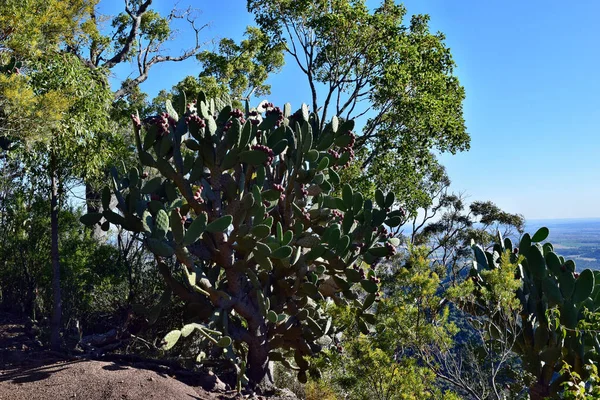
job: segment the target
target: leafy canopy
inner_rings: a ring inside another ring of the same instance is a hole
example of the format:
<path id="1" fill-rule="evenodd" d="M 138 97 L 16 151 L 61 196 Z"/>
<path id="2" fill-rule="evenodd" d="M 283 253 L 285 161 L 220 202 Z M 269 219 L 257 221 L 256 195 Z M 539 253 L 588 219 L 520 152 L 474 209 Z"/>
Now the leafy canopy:
<path id="1" fill-rule="evenodd" d="M 258 26 L 275 43 L 285 43 L 287 51 L 307 78 L 312 94 L 312 109 L 320 113 L 321 122 L 332 113 L 347 119 L 364 117 L 365 121 L 356 145 L 366 150 L 357 153 L 363 169 L 350 181 L 356 185 L 367 178 L 377 187 L 390 189 L 400 194 L 411 211 L 429 204 L 431 187 L 428 182 L 443 179 L 443 171 L 434 153 L 463 151 L 469 149 L 469 137 L 466 131 L 462 111 L 464 90 L 453 73 L 454 63 L 443 34 L 429 32 L 428 16 L 414 15 L 408 25 L 402 24 L 407 10 L 389 0 L 384 0 L 378 8 L 371 12 L 363 0 L 298 0 L 248 0 L 248 10 L 254 14 Z"/>

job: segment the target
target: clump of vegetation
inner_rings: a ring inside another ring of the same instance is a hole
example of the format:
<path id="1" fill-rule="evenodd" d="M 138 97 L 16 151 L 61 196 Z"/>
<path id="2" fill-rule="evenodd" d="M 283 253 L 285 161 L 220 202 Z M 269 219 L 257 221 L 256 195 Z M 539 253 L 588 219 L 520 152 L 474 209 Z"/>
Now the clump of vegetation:
<path id="1" fill-rule="evenodd" d="M 562 390 L 563 384 L 571 379 L 587 379 L 592 371 L 590 365 L 598 362 L 599 349 L 594 327 L 600 302 L 600 272 L 587 269 L 577 273 L 574 262 L 556 254 L 551 243 L 540 243 L 547 239 L 550 231 L 546 228 L 541 228 L 532 236 L 524 233 L 517 248 L 509 238 L 503 238 L 499 235 L 491 251 L 484 251 L 479 245 L 473 245 L 474 263 L 469 279 L 461 285 L 461 290 L 465 290 L 459 301 L 464 310 L 479 317 L 477 322 L 490 338 L 504 345 L 506 353 L 511 352 L 518 354 L 522 361 L 524 369 L 534 377 L 529 393 L 533 399 L 555 396 Z"/>

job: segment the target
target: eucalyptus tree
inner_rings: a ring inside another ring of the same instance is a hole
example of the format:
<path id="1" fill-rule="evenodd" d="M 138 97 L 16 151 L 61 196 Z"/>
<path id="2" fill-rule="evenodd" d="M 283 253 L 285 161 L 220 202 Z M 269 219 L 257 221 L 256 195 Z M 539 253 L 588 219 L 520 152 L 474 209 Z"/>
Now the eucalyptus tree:
<path id="1" fill-rule="evenodd" d="M 320 113 L 320 121 L 325 122 L 332 113 L 346 119 L 366 119 L 357 140 L 357 165 L 348 178 L 357 188 L 371 182 L 371 190 L 380 187 L 395 191 L 411 211 L 430 204 L 430 183 L 443 178 L 443 171 L 434 153 L 463 151 L 469 149 L 469 136 L 464 123 L 462 105 L 465 94 L 454 72 L 455 65 L 443 34 L 431 32 L 428 25 L 429 17 L 425 15 L 414 15 L 408 24 L 403 23 L 406 9 L 390 0 L 385 0 L 372 12 L 363 0 L 301 0 L 292 2 L 285 0 L 248 0 L 247 7 L 254 15 L 259 28 L 275 43 L 286 44 L 286 51 L 306 78 L 312 98 L 312 109 Z"/>
<path id="2" fill-rule="evenodd" d="M 180 10 L 174 9 L 165 17 L 151 8 L 153 0 L 126 0 L 122 11 L 112 19 L 110 32 L 106 33 L 103 23 L 110 19 L 98 12 L 99 0 L 40 1 L 34 0 L 23 2 L 8 0 L 0 4 L 0 91 L 0 133 L 2 149 L 17 149 L 9 156 L 4 150 L 1 157 L 17 158 L 24 170 L 23 179 L 42 182 L 36 190 L 46 190 L 51 200 L 52 252 L 54 307 L 52 322 L 52 345 L 59 348 L 61 319 L 60 269 L 58 249 L 58 214 L 61 196 L 68 184 L 74 181 L 88 185 L 103 179 L 106 165 L 115 159 L 123 159 L 131 145 L 126 137 L 119 135 L 118 124 L 110 120 L 132 102 L 126 96 L 139 94 L 138 85 L 147 79 L 151 68 L 159 63 L 181 61 L 196 55 L 203 44 L 199 37 L 204 26 L 197 26 L 193 9 Z M 191 46 L 180 54 L 167 54 L 164 50 L 165 43 L 174 38 L 173 23 L 177 20 L 187 21 L 191 31 Z M 112 68 L 125 63 L 134 63 L 138 72 L 128 79 L 114 92 L 110 89 L 108 78 Z M 86 189 L 88 200 L 94 200 L 97 196 L 93 186 Z"/>

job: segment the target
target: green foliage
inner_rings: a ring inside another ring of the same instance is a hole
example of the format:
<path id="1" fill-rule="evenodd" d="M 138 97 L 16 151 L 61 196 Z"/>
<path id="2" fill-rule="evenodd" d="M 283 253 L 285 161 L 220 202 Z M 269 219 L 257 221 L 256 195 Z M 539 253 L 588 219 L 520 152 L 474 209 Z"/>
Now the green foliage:
<path id="1" fill-rule="evenodd" d="M 449 274 L 453 284 L 461 282 L 465 268 L 470 269 L 472 252 L 471 244 L 473 240 L 487 249 L 491 248 L 496 238 L 496 232 L 501 231 L 503 236 L 514 236 L 523 232 L 524 220 L 523 215 L 507 213 L 489 201 L 475 201 L 467 206 L 463 196 L 447 192 L 451 181 L 447 180 L 440 189 L 433 205 L 424 209 L 421 216 L 413 218 L 413 232 L 410 241 L 415 245 L 426 245 L 431 247 L 429 254 L 441 268 L 445 269 Z M 430 222 L 435 216 L 440 216 L 434 222 Z"/>
<path id="2" fill-rule="evenodd" d="M 416 350 L 420 349 L 425 350 L 430 346 L 449 347 L 457 330 L 453 323 L 449 321 L 448 307 L 439 293 L 439 289 L 441 281 L 439 275 L 431 269 L 427 254 L 427 248 L 412 248 L 406 260 L 406 265 L 410 268 L 400 268 L 393 274 L 393 279 L 385 283 L 385 289 L 390 295 L 384 298 L 378 307 L 377 311 L 378 317 L 384 326 L 381 330 L 381 347 L 385 342 L 391 350 L 400 348 Z"/>
<path id="3" fill-rule="evenodd" d="M 574 262 L 563 258 L 554 253 L 552 243 L 538 243 L 548 236 L 548 228 L 542 228 L 532 237 L 528 234 L 523 235 L 518 247 L 512 245 L 510 239 L 504 239 L 499 235 L 492 252 L 483 251 L 479 246 L 473 245 L 475 258 L 470 280 L 466 285 L 468 294 L 462 293 L 462 307 L 472 314 L 485 316 L 498 332 L 510 331 L 509 339 L 514 341 L 513 350 L 521 356 L 525 370 L 535 376 L 536 381 L 530 390 L 532 395 L 543 396 L 556 395 L 564 381 L 569 379 L 567 375 L 554 376 L 562 370 L 587 377 L 586 364 L 598 361 L 596 330 L 592 328 L 595 314 L 599 307 L 597 294 L 600 289 L 600 282 L 596 282 L 596 272 L 587 269 L 577 274 Z M 502 272 L 508 265 L 509 271 Z"/>
<path id="4" fill-rule="evenodd" d="M 349 374 L 339 383 L 342 387 L 348 385 L 350 399 L 364 400 L 371 399 L 438 399 L 445 398 L 435 385 L 435 373 L 428 368 L 418 366 L 415 359 L 405 359 L 398 362 L 387 352 L 375 347 L 369 338 L 361 337 L 347 344 L 343 350 L 349 354 L 344 361 L 345 370 Z"/>
<path id="5" fill-rule="evenodd" d="M 46 96 L 50 93 L 57 93 L 70 104 L 56 125 L 47 131 L 38 148 L 39 155 L 43 154 L 43 150 L 48 147 L 59 161 L 58 168 L 70 171 L 64 178 L 99 176 L 105 165 L 105 160 L 113 150 L 110 140 L 109 108 L 113 93 L 107 88 L 106 74 L 101 70 L 91 70 L 81 63 L 79 59 L 73 55 L 66 53 L 62 54 L 50 54 L 38 63 L 31 65 L 29 76 L 31 88 L 38 96 Z"/>
<path id="6" fill-rule="evenodd" d="M 565 362 L 560 372 L 561 375 L 568 377 L 568 380 L 562 383 L 563 390 L 559 398 L 571 400 L 592 400 L 600 397 L 600 377 L 598 373 L 598 369 L 596 364 L 592 362 L 585 366 L 587 379 L 584 380 L 577 372 L 572 371 L 572 367 L 567 363 Z"/>
<path id="7" fill-rule="evenodd" d="M 253 95 L 258 97 L 270 94 L 270 85 L 265 83 L 269 74 L 278 72 L 284 63 L 284 43 L 272 43 L 266 33 L 254 27 L 247 27 L 245 34 L 246 38 L 237 45 L 232 39 L 222 39 L 219 44 L 218 52 L 203 51 L 196 56 L 204 67 L 199 78 L 199 82 L 205 92 L 210 96 L 220 95 L 226 93 L 231 93 L 235 104 L 241 104 L 241 100 L 248 99 Z M 189 90 L 184 92 L 189 95 Z"/>
<path id="8" fill-rule="evenodd" d="M 184 101 L 181 97 L 184 92 L 189 99 L 196 99 L 201 92 L 209 98 L 215 98 L 230 94 L 233 107 L 242 108 L 244 101 L 248 101 L 254 96 L 258 97 L 271 94 L 271 87 L 265 82 L 270 74 L 278 72 L 284 64 L 284 45 L 280 43 L 272 43 L 265 33 L 254 27 L 247 27 L 245 34 L 245 39 L 238 44 L 231 39 L 223 39 L 219 42 L 218 51 L 203 51 L 195 56 L 203 68 L 198 77 L 188 76 L 175 85 L 170 92 L 163 90 L 159 93 L 148 108 L 139 107 L 142 115 L 162 112 L 163 106 L 166 100 L 170 100 L 175 104 Z"/>
<path id="9" fill-rule="evenodd" d="M 301 382 L 310 365 L 306 358 L 320 351 L 318 340 L 325 338 L 332 328 L 319 304 L 326 297 L 355 309 L 355 318 L 364 331 L 368 331 L 364 303 L 356 298 L 361 286 L 371 293 L 377 291 L 377 277 L 367 267 L 396 252 L 383 225 L 401 213 L 390 209 L 395 197 L 389 193 L 383 209 L 346 185 L 341 198 L 334 196 L 336 170 L 345 167 L 350 149 L 334 145 L 337 139 L 350 134 L 351 122 L 334 127 L 332 122 L 321 128 L 317 115 L 308 111 L 305 105 L 293 115 L 288 104 L 283 111 L 269 103 L 245 112 L 231 108 L 229 97 L 208 99 L 201 93 L 195 104 L 167 104 L 167 114 L 141 121 L 133 117 L 140 164 L 149 172 L 147 179 L 134 168 L 125 176 L 113 168 L 113 191 L 118 200 L 118 214 L 109 208 L 102 210 L 105 221 L 142 235 L 147 246 L 156 256 L 161 273 L 176 295 L 186 302 L 201 304 L 203 329 L 220 332 L 225 337 L 226 355 L 237 362 L 242 381 L 246 364 L 250 381 L 255 385 L 265 377 L 268 359 L 281 360 L 285 354 L 293 355 Z M 174 255 L 185 269 L 175 274 L 164 263 Z M 359 280 L 346 280 L 348 271 L 359 272 Z"/>
<path id="10" fill-rule="evenodd" d="M 36 0 L 19 1 L 15 0 L 5 0 L 0 5 L 0 48 L 7 50 L 10 56 L 16 56 L 20 58 L 34 58 L 51 49 L 56 51 L 62 44 L 75 45 L 83 33 L 81 24 L 89 15 L 99 0 L 52 0 L 48 1 Z M 7 54 L 3 50 L 0 54 L 0 62 L 8 60 L 1 60 Z"/>
<path id="11" fill-rule="evenodd" d="M 365 1 L 328 1 L 249 0 L 247 4 L 261 30 L 275 43 L 285 43 L 289 54 L 307 78 L 312 94 L 312 110 L 320 113 L 321 122 L 332 112 L 347 120 L 367 114 L 368 118 L 357 140 L 357 149 L 368 149 L 357 155 L 363 170 L 358 170 L 350 183 L 356 187 L 359 181 L 371 181 L 378 187 L 395 192 L 412 214 L 417 208 L 429 205 L 433 194 L 429 189 L 428 181 L 436 182 L 443 177 L 443 170 L 436 159 L 434 152 L 455 152 L 469 149 L 469 140 L 462 114 L 463 89 L 453 74 L 454 62 L 441 33 L 430 33 L 428 25 L 429 16 L 419 15 L 411 17 L 410 23 L 404 24 L 405 8 L 390 1 L 383 1 L 375 10 L 370 10 Z"/>
<path id="12" fill-rule="evenodd" d="M 448 308 L 438 293 L 440 278 L 430 267 L 425 248 L 411 248 L 405 260 L 410 269 L 404 268 L 392 269 L 391 273 L 384 276 L 384 296 L 372 297 L 377 300 L 368 309 L 368 320 L 374 323 L 373 327 L 367 334 L 363 334 L 351 308 L 338 306 L 328 309 L 334 320 L 334 326 L 346 326 L 345 330 L 340 334 L 341 339 L 315 362 L 323 370 L 323 379 L 338 391 L 338 398 L 363 399 L 429 399 L 454 398 L 452 393 L 443 391 L 438 385 L 436 366 L 430 357 L 432 349 L 443 348 L 447 352 L 458 329 L 449 319 Z"/>
<path id="13" fill-rule="evenodd" d="M 50 247 L 49 202 L 37 195 L 33 198 L 29 198 L 30 192 L 17 191 L 8 199 L 2 201 L 0 208 L 0 223 L 3 228 L 0 235 L 0 258 L 3 262 L 0 269 L 1 301 L 3 308 L 19 313 L 38 321 L 50 311 L 51 297 Z M 67 208 L 59 214 L 62 287 L 64 295 L 64 313 L 66 321 L 72 318 L 81 320 L 83 326 L 87 327 L 99 313 L 111 313 L 115 311 L 114 307 L 102 305 L 110 298 L 117 298 L 116 293 L 111 293 L 104 288 L 110 287 L 115 288 L 126 280 L 124 265 L 119 261 L 119 253 L 114 247 L 96 242 L 89 236 L 89 232 L 84 232 L 79 222 L 80 212 Z M 100 297 L 98 290 L 102 291 L 107 298 Z"/>

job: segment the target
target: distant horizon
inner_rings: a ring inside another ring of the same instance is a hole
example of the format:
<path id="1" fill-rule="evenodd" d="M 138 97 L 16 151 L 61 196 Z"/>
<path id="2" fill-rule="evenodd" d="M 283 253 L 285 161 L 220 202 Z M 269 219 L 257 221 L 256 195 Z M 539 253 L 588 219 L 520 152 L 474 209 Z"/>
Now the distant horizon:
<path id="1" fill-rule="evenodd" d="M 600 222 L 600 217 L 577 217 L 557 218 L 528 218 L 524 217 L 526 222 L 545 221 L 563 221 L 584 220 L 599 220 Z"/>

